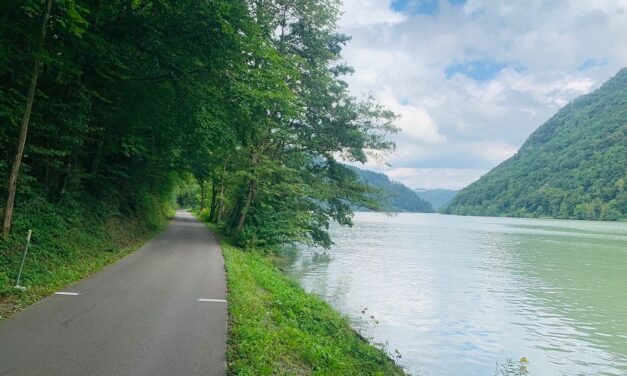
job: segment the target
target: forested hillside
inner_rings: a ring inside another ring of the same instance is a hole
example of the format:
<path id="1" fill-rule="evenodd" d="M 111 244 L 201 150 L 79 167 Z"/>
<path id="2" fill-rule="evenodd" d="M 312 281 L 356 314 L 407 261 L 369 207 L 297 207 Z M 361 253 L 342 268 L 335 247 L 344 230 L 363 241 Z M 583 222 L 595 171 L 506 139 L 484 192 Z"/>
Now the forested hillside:
<path id="1" fill-rule="evenodd" d="M 335 159 L 337 155 L 348 161 L 365 162 L 368 151 L 387 151 L 393 147 L 385 135 L 396 130 L 392 123 L 394 115 L 367 98 L 359 99 L 350 96 L 341 77 L 352 70 L 341 62 L 340 52 L 349 38 L 336 31 L 339 1 L 222 0 L 208 1 L 179 0 L 171 1 L 147 0 L 119 1 L 74 0 L 18 1 L 0 2 L 0 168 L 5 234 L 36 226 L 36 216 L 71 207 L 97 206 L 94 216 L 146 217 L 171 200 L 176 187 L 197 187 L 192 198 L 211 210 L 211 218 L 237 234 L 241 244 L 268 246 L 298 241 L 330 245 L 326 229 L 331 220 L 349 225 L 352 205 L 371 206 L 377 205 L 354 173 Z M 38 213 L 26 210 L 35 203 L 43 208 Z"/>
<path id="2" fill-rule="evenodd" d="M 594 92 L 574 100 L 534 132 L 515 155 L 460 192 L 447 209 L 447 213 L 471 215 L 546 216 L 561 218 L 612 220 L 627 218 L 627 68 L 624 69 Z"/>
<path id="3" fill-rule="evenodd" d="M 436 211 L 444 208 L 451 202 L 454 197 L 459 191 L 450 189 L 415 189 L 414 191 L 418 196 L 431 204 Z"/>
<path id="4" fill-rule="evenodd" d="M 361 181 L 378 190 L 382 209 L 394 212 L 435 212 L 430 203 L 420 198 L 417 194 L 407 187 L 400 183 L 391 180 L 384 174 L 361 169 L 354 167 L 350 168 L 357 173 Z"/>

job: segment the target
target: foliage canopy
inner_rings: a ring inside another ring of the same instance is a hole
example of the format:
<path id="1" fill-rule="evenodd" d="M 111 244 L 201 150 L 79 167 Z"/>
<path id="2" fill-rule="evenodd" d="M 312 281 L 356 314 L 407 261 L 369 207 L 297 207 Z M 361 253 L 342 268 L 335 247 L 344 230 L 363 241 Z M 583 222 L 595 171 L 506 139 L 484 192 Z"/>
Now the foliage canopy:
<path id="1" fill-rule="evenodd" d="M 149 201 L 168 201 L 179 185 L 189 186 L 189 176 L 198 182 L 199 197 L 191 200 L 209 208 L 211 218 L 237 234 L 242 245 L 269 246 L 294 242 L 306 242 L 328 246 L 331 242 L 326 230 L 331 221 L 351 224 L 351 205 L 374 206 L 369 190 L 339 159 L 363 163 L 371 151 L 390 151 L 394 145 L 385 136 L 394 131 L 394 115 L 369 98 L 361 100 L 350 95 L 342 76 L 352 71 L 341 62 L 341 48 L 350 38 L 337 32 L 339 2 L 335 0 L 170 0 L 101 1 L 97 0 L 53 0 L 50 18 L 43 23 L 49 34 L 39 50 L 37 30 L 45 12 L 45 2 L 8 0 L 0 3 L 0 178 L 6 182 L 14 157 L 33 59 L 40 57 L 43 68 L 39 74 L 17 192 L 16 207 L 41 196 L 58 206 L 97 197 L 126 215 L 143 211 Z"/>
<path id="2" fill-rule="evenodd" d="M 350 167 L 359 177 L 361 181 L 366 183 L 370 186 L 374 188 L 376 194 L 381 197 L 380 201 L 383 209 L 394 212 L 424 212 L 428 213 L 435 212 L 431 204 L 422 198 L 416 193 L 401 183 L 391 180 L 384 174 L 361 169 L 354 167 Z"/>
<path id="3" fill-rule="evenodd" d="M 627 67 L 597 90 L 575 100 L 566 106 L 533 133 L 515 155 L 463 190 L 456 196 L 446 211 L 453 214 L 474 215 L 543 216 L 598 220 L 617 220 L 627 217 Z"/>

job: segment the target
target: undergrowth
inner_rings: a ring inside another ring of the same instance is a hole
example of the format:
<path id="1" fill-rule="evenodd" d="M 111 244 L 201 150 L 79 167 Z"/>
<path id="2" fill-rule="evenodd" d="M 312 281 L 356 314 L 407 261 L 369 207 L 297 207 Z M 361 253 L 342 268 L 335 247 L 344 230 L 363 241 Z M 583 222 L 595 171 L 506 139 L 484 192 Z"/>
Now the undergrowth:
<path id="1" fill-rule="evenodd" d="M 294 281 L 279 271 L 272 263 L 269 257 L 260 252 L 243 250 L 234 246 L 228 238 L 221 237 L 220 241 L 226 264 L 228 285 L 229 333 L 227 348 L 228 371 L 230 375 L 405 375 L 404 371 L 383 351 L 372 346 L 350 326 L 349 321 L 317 296 L 307 293 Z M 220 235 L 215 226 L 209 225 L 213 232 Z"/>
<path id="2" fill-rule="evenodd" d="M 14 215 L 13 227 L 10 238 L 0 240 L 0 321 L 9 317 L 16 312 L 67 285 L 83 278 L 118 260 L 139 248 L 167 223 L 167 218 L 174 212 L 155 202 L 146 206 L 142 213 L 124 214 L 114 211 L 104 203 L 95 201 L 69 201 L 57 204 L 50 203 L 43 199 L 33 199 L 21 204 Z M 23 250 L 28 228 L 33 230 L 32 238 L 22 275 L 20 285 L 25 286 L 27 291 L 21 291 L 13 288 Z"/>

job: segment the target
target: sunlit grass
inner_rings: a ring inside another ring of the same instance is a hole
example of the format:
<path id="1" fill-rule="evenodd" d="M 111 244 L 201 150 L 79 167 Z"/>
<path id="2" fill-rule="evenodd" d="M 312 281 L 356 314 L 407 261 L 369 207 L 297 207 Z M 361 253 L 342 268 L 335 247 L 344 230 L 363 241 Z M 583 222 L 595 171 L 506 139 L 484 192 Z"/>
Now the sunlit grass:
<path id="1" fill-rule="evenodd" d="M 348 319 L 334 310 L 319 297 L 307 293 L 294 281 L 279 271 L 266 256 L 254 251 L 244 251 L 231 245 L 227 238 L 221 238 L 221 244 L 227 268 L 229 317 L 229 334 L 227 356 L 229 375 L 403 375 L 404 371 L 390 359 L 385 352 L 368 344 L 359 334 L 350 327 Z"/>

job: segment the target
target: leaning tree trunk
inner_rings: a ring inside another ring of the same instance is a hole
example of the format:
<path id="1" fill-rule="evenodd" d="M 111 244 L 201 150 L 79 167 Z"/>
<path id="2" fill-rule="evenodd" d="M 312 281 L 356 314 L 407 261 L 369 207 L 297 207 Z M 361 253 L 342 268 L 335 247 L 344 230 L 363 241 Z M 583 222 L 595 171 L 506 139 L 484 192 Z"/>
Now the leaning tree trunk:
<path id="1" fill-rule="evenodd" d="M 6 204 L 4 214 L 2 233 L 3 237 L 7 237 L 10 231 L 15 197 L 17 185 L 17 180 L 22 159 L 26 141 L 31 112 L 34 99 L 39 72 L 42 66 L 42 60 L 41 56 L 47 31 L 47 26 L 51 11 L 52 0 L 47 0 L 45 12 L 42 22 L 40 35 L 37 46 L 34 64 L 30 79 L 30 84 L 27 96 L 26 108 L 22 119 L 17 150 L 9 179 Z"/>
<path id="2" fill-rule="evenodd" d="M 249 210 L 251 206 L 253 197 L 255 193 L 256 187 L 256 183 L 254 179 L 249 182 L 248 190 L 245 202 L 240 215 L 236 229 L 237 232 L 241 231 L 243 227 Z"/>

